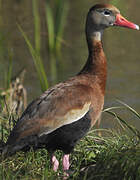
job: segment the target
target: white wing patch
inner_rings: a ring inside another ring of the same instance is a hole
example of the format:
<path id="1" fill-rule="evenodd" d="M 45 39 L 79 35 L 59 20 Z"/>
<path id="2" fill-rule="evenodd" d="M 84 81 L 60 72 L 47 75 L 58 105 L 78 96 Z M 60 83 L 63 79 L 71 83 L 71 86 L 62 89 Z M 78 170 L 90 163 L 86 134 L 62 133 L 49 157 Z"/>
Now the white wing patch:
<path id="1" fill-rule="evenodd" d="M 62 117 L 57 117 L 55 121 L 54 120 L 54 125 L 51 129 L 51 127 L 46 127 L 47 130 L 43 132 L 40 133 L 39 136 L 46 135 L 61 127 L 65 125 L 70 124 L 77 121 L 83 117 L 85 116 L 85 115 L 89 110 L 91 103 L 89 102 L 90 103 L 85 103 L 85 104 L 82 109 L 73 109 L 68 112 Z"/>
<path id="2" fill-rule="evenodd" d="M 91 103 L 86 103 L 83 107 L 82 109 L 73 109 L 68 112 L 63 118 L 63 123 L 64 121 L 63 125 L 69 124 L 74 122 L 80 119 L 85 116 L 85 115 L 89 110 L 89 108 Z"/>

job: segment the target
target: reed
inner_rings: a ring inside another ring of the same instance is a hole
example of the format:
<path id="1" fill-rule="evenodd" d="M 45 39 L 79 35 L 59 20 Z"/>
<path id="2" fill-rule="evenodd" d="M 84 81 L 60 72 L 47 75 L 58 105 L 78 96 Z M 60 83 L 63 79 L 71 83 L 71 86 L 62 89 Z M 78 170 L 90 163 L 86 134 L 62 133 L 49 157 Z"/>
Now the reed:
<path id="1" fill-rule="evenodd" d="M 17 25 L 19 29 L 19 30 L 24 38 L 25 41 L 27 45 L 31 55 L 33 59 L 34 64 L 37 72 L 40 83 L 41 89 L 43 93 L 49 86 L 48 80 L 47 77 L 45 70 L 45 69 L 41 55 L 41 29 L 40 31 L 41 25 L 39 11 L 39 1 L 37 0 L 32 0 L 32 5 L 34 21 L 34 37 L 35 45 L 33 46 L 30 40 L 19 24 Z"/>
<path id="2" fill-rule="evenodd" d="M 50 0 L 46 0 L 45 10 L 46 14 L 46 20 L 48 36 L 48 48 L 50 63 L 51 76 L 54 78 L 52 80 L 54 84 L 57 80 L 57 63 L 62 64 L 62 61 L 60 61 L 61 57 L 61 50 L 63 38 L 64 32 L 64 28 L 66 23 L 66 19 L 68 10 L 68 0 L 55 0 L 53 4 L 54 6 L 54 8 L 51 7 L 51 2 Z"/>
<path id="3" fill-rule="evenodd" d="M 20 31 L 23 36 L 25 41 L 32 56 L 36 70 L 39 78 L 41 89 L 43 91 L 45 91 L 48 87 L 48 82 L 47 77 L 45 71 L 44 65 L 43 64 L 42 59 L 39 53 L 38 54 L 38 50 L 35 49 L 31 43 L 29 39 L 25 33 L 22 29 L 20 25 L 18 25 L 18 27 Z"/>
<path id="4" fill-rule="evenodd" d="M 48 36 L 47 35 L 48 49 L 50 65 L 51 82 L 49 83 L 53 84 L 57 82 L 57 76 L 58 78 L 57 71 L 57 65 L 60 64 L 60 60 L 58 63 L 59 58 L 60 59 L 62 40 L 64 32 L 64 27 L 66 20 L 68 1 L 60 0 L 56 0 L 53 2 L 54 8 L 51 7 L 51 2 L 50 0 L 46 0 L 45 7 L 46 20 Z M 18 27 L 20 31 L 23 36 L 25 41 L 32 56 L 34 63 L 38 76 L 40 82 L 41 90 L 44 91 L 49 87 L 49 85 L 47 77 L 45 70 L 45 66 L 44 66 L 41 54 L 41 25 L 39 9 L 39 1 L 37 0 L 32 0 L 32 5 L 34 21 L 34 39 L 35 45 L 33 46 L 30 40 L 25 33 L 19 24 Z"/>
<path id="5" fill-rule="evenodd" d="M 68 10 L 68 0 L 55 0 L 53 4 L 54 4 L 54 8 L 51 7 L 51 2 L 50 0 L 46 0 L 46 7 L 45 5 L 46 13 L 46 19 L 48 34 L 48 35 L 49 53 L 53 53 L 57 55 L 58 56 L 61 52 L 62 43 L 63 39 L 64 29 L 66 23 L 66 19 Z"/>
<path id="6" fill-rule="evenodd" d="M 41 47 L 41 36 L 40 38 L 41 30 L 40 31 L 41 25 L 39 11 L 39 5 L 38 0 L 32 0 L 32 5 L 34 20 L 34 33 L 35 47 L 36 52 L 39 54 L 40 57 L 41 55 L 40 56 L 41 52 L 40 54 Z"/>

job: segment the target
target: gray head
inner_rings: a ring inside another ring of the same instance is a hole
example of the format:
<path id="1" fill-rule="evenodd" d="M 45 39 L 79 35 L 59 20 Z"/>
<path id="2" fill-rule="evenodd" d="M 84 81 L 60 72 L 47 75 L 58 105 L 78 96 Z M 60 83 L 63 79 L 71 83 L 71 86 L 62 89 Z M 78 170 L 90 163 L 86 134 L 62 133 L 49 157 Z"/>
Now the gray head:
<path id="1" fill-rule="evenodd" d="M 92 33 L 97 32 L 101 32 L 106 28 L 112 26 L 120 26 L 129 28 L 134 29 L 139 29 L 139 27 L 133 23 L 132 23 L 128 21 L 121 15 L 119 10 L 115 7 L 113 5 L 103 4 L 98 4 L 94 6 L 89 10 L 87 17 L 86 26 L 86 31 L 87 35 L 92 35 Z"/>

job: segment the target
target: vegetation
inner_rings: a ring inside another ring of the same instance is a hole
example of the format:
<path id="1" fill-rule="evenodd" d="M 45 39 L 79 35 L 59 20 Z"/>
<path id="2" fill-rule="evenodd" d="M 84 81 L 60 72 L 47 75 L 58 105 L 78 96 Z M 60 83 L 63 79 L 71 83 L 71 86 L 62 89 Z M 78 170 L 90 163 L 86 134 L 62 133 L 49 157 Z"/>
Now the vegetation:
<path id="1" fill-rule="evenodd" d="M 46 20 L 48 36 L 48 49 L 50 62 L 51 74 L 53 77 L 53 82 L 56 82 L 57 78 L 57 70 L 56 68 L 59 61 L 60 66 L 62 65 L 62 61 L 60 61 L 61 57 L 61 48 L 63 40 L 64 28 L 66 21 L 68 5 L 68 0 L 55 0 L 54 3 L 54 8 L 52 9 L 50 0 L 46 0 L 45 12 L 46 14 Z"/>
<path id="2" fill-rule="evenodd" d="M 41 39 L 40 35 L 41 36 L 40 32 L 41 24 L 39 15 L 38 2 L 37 0 L 32 0 L 33 9 L 34 23 L 34 33 L 35 47 L 34 47 L 29 39 L 25 33 L 22 29 L 20 25 L 18 25 L 18 27 L 20 31 L 24 38 L 30 52 L 30 53 L 32 56 L 34 63 L 38 76 L 40 83 L 41 90 L 44 91 L 48 88 L 49 85 L 48 84 L 47 76 L 45 71 L 45 67 L 44 67 L 41 55 Z"/>
<path id="3" fill-rule="evenodd" d="M 65 21 L 67 14 L 68 1 L 62 0 L 58 0 L 54 1 L 54 8 L 51 7 L 51 2 L 50 0 L 46 0 L 45 9 L 46 20 L 47 32 L 48 32 L 46 40 L 48 45 L 48 50 L 50 66 L 50 71 L 52 79 L 52 83 L 50 84 L 56 83 L 57 79 L 57 62 L 60 58 L 61 54 L 61 48 L 62 40 L 64 29 Z M 35 45 L 33 46 L 31 42 L 19 24 L 18 27 L 20 31 L 24 38 L 34 62 L 37 73 L 39 78 L 41 89 L 43 91 L 45 91 L 49 86 L 48 80 L 47 77 L 43 63 L 41 55 L 41 23 L 39 11 L 39 4 L 38 0 L 32 0 L 32 5 L 34 20 L 34 35 Z M 61 64 L 60 60 L 58 64 Z"/>
<path id="4" fill-rule="evenodd" d="M 86 137 L 79 142 L 74 151 L 71 155 L 71 160 L 70 175 L 69 179 L 90 180 L 94 179 L 100 180 L 104 179 L 109 180 L 115 179 L 126 180 L 140 179 L 140 164 L 139 160 L 140 152 L 140 132 L 130 125 L 125 122 L 121 117 L 114 112 L 115 108 L 105 109 L 104 113 L 106 112 L 113 115 L 119 122 L 121 130 L 116 131 L 107 129 L 91 130 Z M 34 153 L 31 149 L 28 153 L 19 152 L 5 160 L 1 161 L 0 168 L 0 175 L 1 179 L 5 179 L 9 180 L 14 179 L 43 179 L 62 179 L 63 175 L 63 172 L 61 164 L 58 172 L 56 173 L 53 172 L 51 166 L 50 157 L 45 149 L 35 151 Z M 9 131 L 15 123 L 12 119 L 15 119 L 15 115 L 8 113 L 4 115 L 1 111 L 0 118 L 1 124 L 0 128 L 1 136 L 2 141 L 6 141 Z M 140 116 L 137 112 L 127 105 L 124 104 L 132 113 L 140 119 Z M 56 153 L 57 157 L 61 162 L 62 152 L 58 151 Z M 98 131 L 102 132 L 102 136 L 98 136 Z"/>
<path id="5" fill-rule="evenodd" d="M 107 129 L 97 129 L 99 130 L 92 129 L 85 138 L 82 139 L 76 147 L 70 158 L 71 163 L 69 179 L 90 180 L 116 180 L 140 180 L 140 163 L 139 159 L 140 155 L 140 132 L 135 128 L 129 124 L 114 111 L 119 107 L 105 109 L 104 112 L 116 119 L 121 128 L 115 130 Z M 50 159 L 48 153 L 44 148 L 33 153 L 32 148 L 28 153 L 19 152 L 3 161 L 0 153 L 0 179 L 10 180 L 21 179 L 40 180 L 51 179 L 62 179 L 63 175 L 62 165 L 56 174 L 52 171 Z M 64 27 L 66 22 L 66 18 L 68 5 L 68 1 L 64 0 L 55 0 L 52 6 L 52 1 L 46 0 L 45 9 L 46 25 L 47 33 L 46 42 L 48 49 L 51 75 L 53 78 L 53 84 L 57 79 L 57 62 L 61 63 L 60 59 L 61 55 L 61 47 L 63 40 Z M 5 74 L 4 88 L 0 90 L 0 148 L 2 148 L 2 141 L 6 142 L 8 135 L 15 124 L 15 120 L 20 116 L 21 110 L 19 106 L 13 109 L 13 104 L 15 104 L 15 100 L 12 92 L 18 92 L 14 85 L 22 78 L 16 77 L 13 81 L 12 74 L 12 59 L 13 59 L 11 51 L 4 49 L 5 38 L 3 39 L 4 35 L 1 35 L 0 42 L 0 47 L 1 55 L 5 60 L 5 54 L 8 54 L 9 63 L 8 70 Z M 23 37 L 32 56 L 42 91 L 46 90 L 50 84 L 47 77 L 42 59 L 41 48 L 41 22 L 38 0 L 32 0 L 32 6 L 34 21 L 34 45 L 18 23 L 18 27 Z M 26 93 L 21 79 L 20 83 L 23 94 L 19 97 L 18 101 L 22 102 L 22 104 L 26 104 Z M 140 116 L 134 109 L 123 103 L 123 105 L 140 120 Z M 57 158 L 61 161 L 62 152 L 58 151 L 56 153 Z M 102 132 L 102 136 L 98 136 L 98 132 Z M 1 0 L 0 2 L 0 10 L 1 8 Z M 3 56 L 2 52 L 5 52 Z M 115 0 L 114 3 L 118 1 Z"/>

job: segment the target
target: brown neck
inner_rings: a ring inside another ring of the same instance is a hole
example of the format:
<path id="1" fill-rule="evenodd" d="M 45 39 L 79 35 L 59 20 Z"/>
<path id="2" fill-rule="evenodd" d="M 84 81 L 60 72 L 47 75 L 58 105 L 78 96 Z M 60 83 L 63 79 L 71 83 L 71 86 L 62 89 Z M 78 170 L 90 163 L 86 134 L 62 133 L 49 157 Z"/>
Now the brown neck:
<path id="1" fill-rule="evenodd" d="M 87 37 L 87 41 L 88 45 L 89 53 L 88 59 L 85 65 L 79 74 L 89 74 L 91 77 L 92 78 L 96 76 L 99 78 L 100 82 L 99 81 L 102 90 L 104 93 L 105 89 L 106 79 L 107 72 L 107 68 L 106 59 L 103 49 L 102 44 L 100 38 L 101 40 L 101 34 L 98 34 L 98 32 L 94 35 L 89 37 L 88 35 Z"/>

